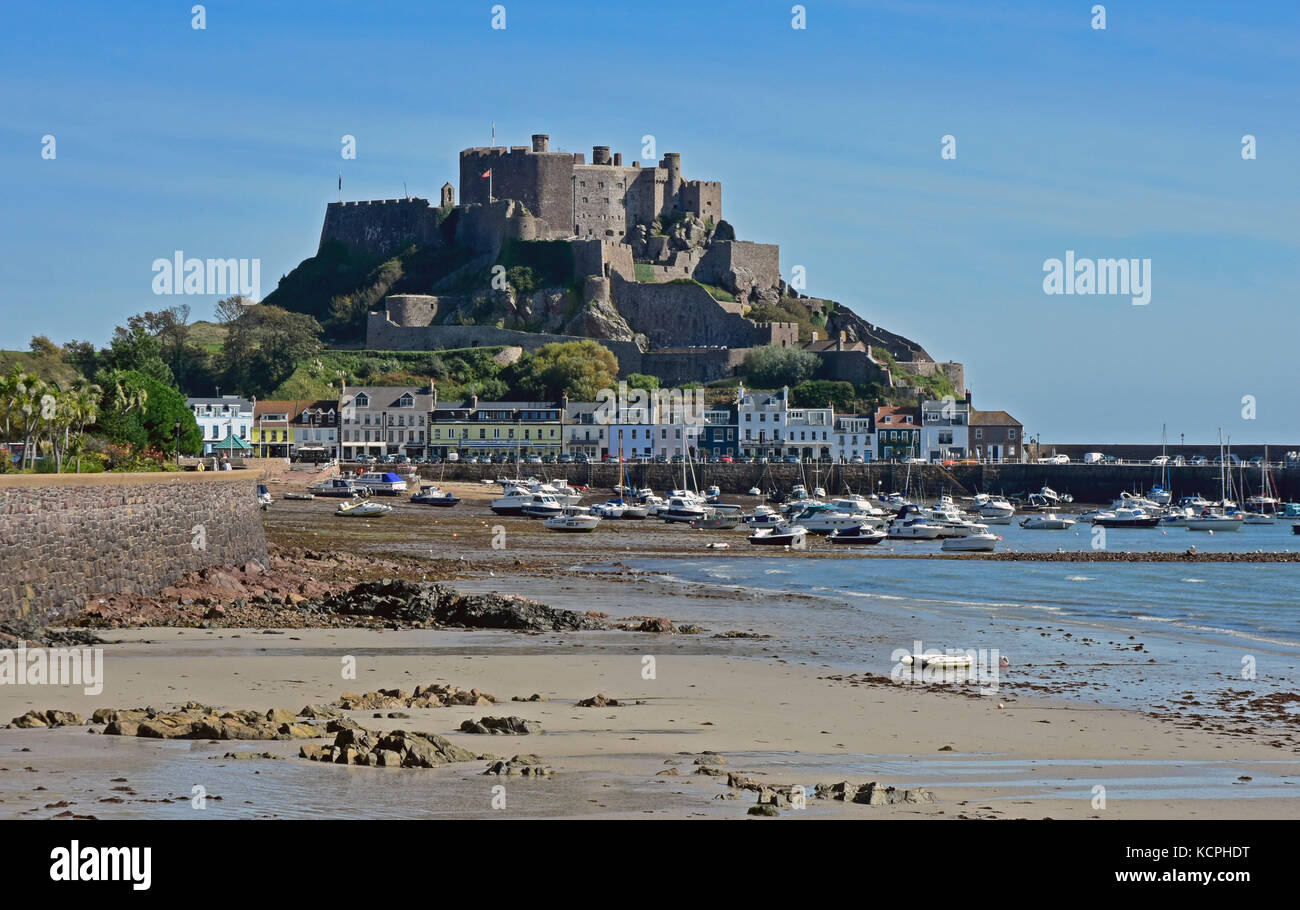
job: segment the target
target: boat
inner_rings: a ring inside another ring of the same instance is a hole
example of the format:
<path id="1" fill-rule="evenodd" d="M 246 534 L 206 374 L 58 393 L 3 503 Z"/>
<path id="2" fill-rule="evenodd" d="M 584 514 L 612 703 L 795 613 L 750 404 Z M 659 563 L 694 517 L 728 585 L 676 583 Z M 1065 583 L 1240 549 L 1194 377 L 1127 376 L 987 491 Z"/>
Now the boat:
<path id="1" fill-rule="evenodd" d="M 335 513 L 337 516 L 356 517 L 380 517 L 391 513 L 394 508 L 390 505 L 367 499 L 363 499 L 353 502 L 340 504 Z"/>
<path id="2" fill-rule="evenodd" d="M 504 496 L 492 501 L 490 508 L 497 515 L 525 515 L 525 507 L 532 507 L 531 517 L 548 517 L 559 514 L 563 511 L 564 507 L 553 495 L 542 493 L 536 493 L 517 487 L 512 487 Z"/>
<path id="3" fill-rule="evenodd" d="M 601 521 L 601 517 L 579 507 L 569 506 L 560 513 L 546 518 L 543 523 L 548 530 L 576 533 L 592 532 L 598 527 Z"/>
<path id="4" fill-rule="evenodd" d="M 668 500 L 668 504 L 659 510 L 657 517 L 667 522 L 690 522 L 704 518 L 711 514 L 711 510 L 705 505 L 690 497 L 679 495 L 674 495 Z"/>
<path id="5" fill-rule="evenodd" d="M 315 498 L 315 494 L 308 492 L 287 492 L 282 495 L 282 499 L 289 500 L 312 500 Z"/>
<path id="6" fill-rule="evenodd" d="M 358 486 L 368 489 L 373 494 L 394 496 L 406 491 L 408 486 L 407 481 L 395 473 L 374 471 L 361 474 L 355 481 Z"/>
<path id="7" fill-rule="evenodd" d="M 1219 442 L 1220 454 L 1218 459 L 1220 471 L 1221 491 L 1220 501 L 1204 508 L 1198 516 L 1186 518 L 1185 526 L 1188 530 L 1218 532 L 1239 530 L 1244 521 L 1244 515 L 1229 498 L 1227 465 L 1228 459 L 1225 454 L 1222 428 L 1219 428 Z"/>
<path id="8" fill-rule="evenodd" d="M 352 478 L 334 477 L 308 487 L 308 491 L 318 496 L 345 498 L 353 498 L 357 496 L 369 496 L 371 491 L 367 488 L 361 488 L 356 485 Z"/>
<path id="9" fill-rule="evenodd" d="M 1154 528 L 1159 524 L 1160 516 L 1155 514 L 1151 514 L 1140 508 L 1121 507 L 1111 512 L 1102 514 L 1093 519 L 1092 525 L 1107 528 Z"/>
<path id="10" fill-rule="evenodd" d="M 871 517 L 863 513 L 853 513 L 840 511 L 827 504 L 811 502 L 803 505 L 801 509 L 792 510 L 791 520 L 805 528 L 808 532 L 819 535 L 825 535 L 839 529 L 853 528 L 865 524 L 872 523 Z"/>
<path id="11" fill-rule="evenodd" d="M 710 485 L 705 492 L 705 501 L 711 504 L 716 503 L 721 500 L 721 493 L 720 488 L 716 485 Z"/>
<path id="12" fill-rule="evenodd" d="M 1300 535 L 1300 522 L 1294 522 L 1292 525 L 1292 530 L 1293 534 Z"/>
<path id="13" fill-rule="evenodd" d="M 421 485 L 418 491 L 409 498 L 412 503 L 443 507 L 453 507 L 461 500 L 449 492 L 443 490 L 437 485 Z"/>
<path id="14" fill-rule="evenodd" d="M 694 529 L 707 530 L 730 530 L 736 528 L 739 524 L 740 518 L 735 515 L 711 515 L 703 518 L 692 520 L 689 525 Z"/>
<path id="15" fill-rule="evenodd" d="M 953 654 L 931 653 L 929 654 L 912 654 L 904 655 L 899 662 L 906 666 L 933 667 L 948 667 L 953 668 L 970 666 L 973 662 L 971 655 L 958 653 Z"/>
<path id="16" fill-rule="evenodd" d="M 934 540 L 940 538 L 942 531 L 938 526 L 930 523 L 918 507 L 914 506 L 905 507 L 895 518 L 891 519 L 886 528 L 887 536 L 892 539 L 907 539 Z"/>
<path id="17" fill-rule="evenodd" d="M 754 512 L 743 518 L 746 525 L 753 527 L 776 526 L 784 520 L 780 514 L 768 506 L 760 505 L 755 508 Z"/>
<path id="18" fill-rule="evenodd" d="M 1159 518 L 1158 526 L 1163 527 L 1186 527 L 1186 519 L 1195 517 L 1197 513 L 1192 508 L 1180 508 L 1177 506 L 1172 506 L 1166 513 Z"/>
<path id="19" fill-rule="evenodd" d="M 1239 530 L 1244 521 L 1244 513 L 1229 510 L 1222 508 L 1208 508 L 1195 517 L 1186 518 L 1184 526 L 1189 530 L 1198 531 L 1214 531 L 1218 532 Z"/>
<path id="20" fill-rule="evenodd" d="M 1259 494 L 1250 497 L 1246 500 L 1244 524 L 1266 525 L 1275 523 L 1275 516 L 1279 509 L 1280 502 L 1272 494 L 1270 479 L 1268 469 L 1268 451 L 1266 445 L 1261 463 L 1261 486 Z"/>
<path id="21" fill-rule="evenodd" d="M 1028 516 L 1020 522 L 1022 528 L 1032 530 L 1067 530 L 1077 523 L 1073 519 L 1060 516 L 1055 511 Z"/>
<path id="22" fill-rule="evenodd" d="M 941 547 L 942 551 L 971 552 L 990 552 L 994 551 L 998 538 L 994 535 L 986 531 L 961 537 L 948 538 L 942 542 Z"/>
<path id="23" fill-rule="evenodd" d="M 837 529 L 832 531 L 825 539 L 832 544 L 865 546 L 878 544 L 889 536 L 881 529 L 867 524 L 863 524 L 856 527 Z"/>
<path id="24" fill-rule="evenodd" d="M 621 498 L 608 500 L 604 503 L 593 505 L 590 509 L 591 513 L 603 518 L 616 519 L 622 518 L 626 510 L 626 506 Z"/>
<path id="25" fill-rule="evenodd" d="M 883 510 L 864 497 L 855 495 L 850 495 L 831 499 L 828 504 L 834 509 L 842 512 L 864 514 L 873 518 L 882 518 L 885 514 Z"/>
<path id="26" fill-rule="evenodd" d="M 756 486 L 749 488 L 748 495 L 756 497 L 762 495 L 762 490 Z"/>
<path id="27" fill-rule="evenodd" d="M 773 527 L 759 528 L 747 538 L 750 544 L 761 545 L 784 546 L 793 549 L 803 549 L 806 545 L 807 530 L 799 526 L 783 523 Z"/>
<path id="28" fill-rule="evenodd" d="M 990 496 L 986 494 L 981 494 L 976 496 L 974 503 L 975 510 L 986 523 L 1008 524 L 1015 513 L 1015 507 L 1002 496 Z"/>

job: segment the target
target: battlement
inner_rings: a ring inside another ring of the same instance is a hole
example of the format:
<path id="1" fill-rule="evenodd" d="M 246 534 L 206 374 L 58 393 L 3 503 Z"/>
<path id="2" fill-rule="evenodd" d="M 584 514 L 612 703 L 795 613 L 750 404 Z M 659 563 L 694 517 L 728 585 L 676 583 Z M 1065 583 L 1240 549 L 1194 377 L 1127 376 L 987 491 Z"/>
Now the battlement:
<path id="1" fill-rule="evenodd" d="M 327 208 L 366 206 L 407 205 L 429 207 L 429 199 L 414 197 L 407 198 L 372 200 L 345 201 L 328 203 Z"/>

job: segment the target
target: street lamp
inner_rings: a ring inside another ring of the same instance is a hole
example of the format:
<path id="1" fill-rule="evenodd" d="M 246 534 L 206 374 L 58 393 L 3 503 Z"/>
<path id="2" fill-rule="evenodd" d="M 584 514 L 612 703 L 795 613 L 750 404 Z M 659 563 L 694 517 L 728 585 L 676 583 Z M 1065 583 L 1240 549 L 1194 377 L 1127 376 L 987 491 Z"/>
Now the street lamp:
<path id="1" fill-rule="evenodd" d="M 180 440 L 182 425 L 181 421 L 178 419 L 175 423 L 176 455 L 176 464 L 179 468 L 180 446 Z"/>

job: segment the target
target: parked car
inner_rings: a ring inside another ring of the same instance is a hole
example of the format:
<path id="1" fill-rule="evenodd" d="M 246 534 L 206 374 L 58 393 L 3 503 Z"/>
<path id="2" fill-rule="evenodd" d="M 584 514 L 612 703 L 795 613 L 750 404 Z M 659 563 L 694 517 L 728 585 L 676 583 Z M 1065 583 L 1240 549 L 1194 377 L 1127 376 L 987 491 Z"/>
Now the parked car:
<path id="1" fill-rule="evenodd" d="M 1157 466 L 1163 466 L 1168 464 L 1170 460 L 1168 456 L 1162 454 L 1151 459 L 1150 464 Z"/>
<path id="2" fill-rule="evenodd" d="M 1100 452 L 1085 452 L 1082 457 L 1082 463 L 1087 464 L 1094 464 L 1104 462 L 1105 455 Z"/>
<path id="3" fill-rule="evenodd" d="M 730 464 L 734 463 L 735 459 L 732 455 L 727 454 L 720 457 L 720 462 L 726 464 Z"/>
<path id="4" fill-rule="evenodd" d="M 579 453 L 573 457 L 573 462 L 578 463 L 585 464 L 589 462 L 589 457 L 585 454 Z"/>
<path id="5" fill-rule="evenodd" d="M 925 459 L 918 456 L 913 456 L 902 459 L 902 464 L 925 464 L 927 463 Z"/>
<path id="6" fill-rule="evenodd" d="M 530 455 L 527 459 L 527 463 L 532 464 L 543 464 L 544 462 L 542 457 L 538 455 Z"/>
<path id="7" fill-rule="evenodd" d="M 1241 458 L 1234 453 L 1229 453 L 1225 456 L 1216 457 L 1214 464 L 1216 465 L 1227 464 L 1231 466 L 1240 466 L 1242 462 Z"/>
<path id="8" fill-rule="evenodd" d="M 1189 464 L 1195 466 L 1203 466 L 1209 464 L 1208 459 L 1204 456 L 1197 455 L 1192 457 L 1189 461 Z"/>
<path id="9" fill-rule="evenodd" d="M 574 462 L 574 456 L 570 454 L 566 453 L 559 456 L 558 463 L 563 464 L 569 464 Z"/>

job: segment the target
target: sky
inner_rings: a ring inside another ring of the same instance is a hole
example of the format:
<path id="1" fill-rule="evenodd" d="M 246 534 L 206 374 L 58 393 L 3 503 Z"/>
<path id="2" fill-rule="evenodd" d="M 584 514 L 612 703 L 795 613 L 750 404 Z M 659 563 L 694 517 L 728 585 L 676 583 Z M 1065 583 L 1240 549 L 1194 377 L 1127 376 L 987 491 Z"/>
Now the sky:
<path id="1" fill-rule="evenodd" d="M 918 341 L 937 360 L 962 361 L 977 409 L 1006 409 L 1046 442 L 1158 442 L 1164 425 L 1171 440 L 1213 442 L 1219 427 L 1237 443 L 1300 444 L 1300 318 L 1294 305 L 1300 268 L 1300 3 L 1107 2 L 1102 30 L 1088 1 L 808 0 L 800 30 L 790 2 L 665 0 L 643 3 L 504 0 L 504 29 L 489 2 L 216 2 L 204 3 L 205 29 L 193 28 L 192 2 L 5 4 L 0 11 L 0 226 L 1 348 L 25 348 L 33 335 L 104 342 L 133 313 L 188 302 L 196 318 L 211 318 L 216 296 L 155 296 L 153 261 L 174 256 L 260 259 L 262 295 L 316 248 L 326 202 L 345 199 L 436 197 L 443 181 L 457 182 L 459 149 L 490 144 L 528 145 L 531 133 L 549 133 L 552 148 L 586 152 L 601 144 L 639 160 L 643 136 L 654 135 L 657 153 L 681 152 L 684 177 L 723 182 L 723 211 L 741 239 L 780 244 L 783 276 L 803 265 L 809 294 L 835 299 L 874 323 Z M 1070 251 L 1079 259 L 1150 259 L 1150 303 L 1134 306 L 1129 295 L 1047 295 L 1043 264 Z M 341 158 L 343 136 L 355 136 L 356 159 Z M 1254 136 L 1255 158 L 1242 157 L 1245 135 Z M 955 157 L 943 157 L 945 135 L 955 142 Z"/>

